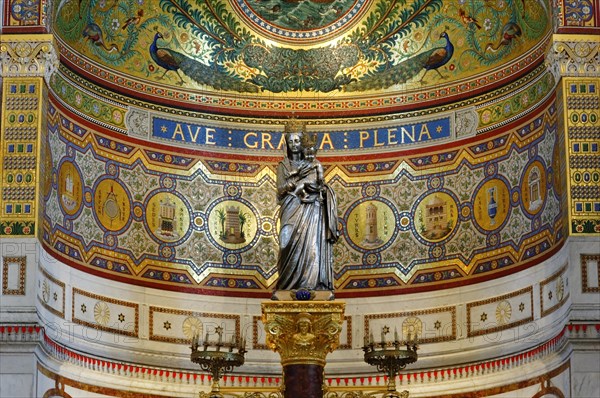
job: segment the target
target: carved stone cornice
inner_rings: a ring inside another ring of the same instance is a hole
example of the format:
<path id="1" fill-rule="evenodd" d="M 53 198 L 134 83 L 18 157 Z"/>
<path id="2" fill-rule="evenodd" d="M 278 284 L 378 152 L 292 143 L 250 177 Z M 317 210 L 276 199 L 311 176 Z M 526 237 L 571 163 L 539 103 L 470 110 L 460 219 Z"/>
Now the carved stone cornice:
<path id="1" fill-rule="evenodd" d="M 279 353 L 281 357 L 281 362 L 284 367 L 290 365 L 307 364 L 325 366 L 326 360 L 326 355 L 336 349 L 339 344 L 339 336 L 344 320 L 345 303 L 337 301 L 272 301 L 262 303 L 262 321 L 265 326 L 266 334 L 266 342 L 268 347 Z"/>
<path id="2" fill-rule="evenodd" d="M 555 76 L 557 80 L 561 77 L 567 76 L 576 77 L 596 77 L 600 76 L 600 37 L 592 35 L 576 35 L 554 34 L 552 44 L 546 58 L 546 62 L 549 68 Z"/>
<path id="3" fill-rule="evenodd" d="M 41 34 L 37 35 L 0 35 L 0 76 L 5 77 L 43 77 L 48 83 L 52 74 L 56 71 L 59 65 L 59 61 L 58 52 L 52 35 L 48 34 Z"/>

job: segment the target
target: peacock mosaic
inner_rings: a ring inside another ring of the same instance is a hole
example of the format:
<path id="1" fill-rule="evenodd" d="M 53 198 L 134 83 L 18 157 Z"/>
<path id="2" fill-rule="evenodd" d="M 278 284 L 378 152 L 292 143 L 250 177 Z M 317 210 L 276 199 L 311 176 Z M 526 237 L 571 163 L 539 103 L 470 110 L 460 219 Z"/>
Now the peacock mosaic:
<path id="1" fill-rule="evenodd" d="M 52 254 L 67 264 L 120 281 L 169 289 L 267 297 L 276 278 L 278 215 L 274 183 L 276 165 L 283 154 L 277 148 L 255 149 L 244 153 L 215 151 L 141 141 L 91 124 L 50 96 L 45 162 L 51 165 L 44 196 L 43 244 Z M 404 289 L 426 289 L 483 280 L 524 268 L 554 253 L 564 243 L 564 212 L 560 197 L 565 178 L 556 175 L 559 155 L 555 96 L 550 96 L 523 118 L 493 132 L 448 141 L 433 148 L 400 148 L 381 152 L 379 147 L 353 152 L 331 149 L 321 158 L 327 179 L 338 195 L 341 239 L 335 246 L 335 284 L 339 296 L 394 293 Z M 324 119 L 310 121 L 315 124 L 328 122 Z"/>
<path id="2" fill-rule="evenodd" d="M 196 108 L 216 108 L 223 113 L 232 109 L 215 103 L 219 97 L 242 98 L 267 103 L 271 112 L 290 111 L 289 104 L 298 101 L 303 104 L 296 111 L 302 112 L 325 99 L 335 104 L 364 94 L 397 107 L 456 99 L 477 94 L 484 86 L 496 87 L 524 74 L 541 62 L 550 29 L 550 5 L 548 0 L 445 1 L 441 0 L 308 0 L 304 1 L 244 0 L 82 0 L 78 2 L 63 0 L 54 4 L 55 29 L 64 63 L 91 80 L 113 87 L 117 91 L 159 102 L 171 100 Z M 239 105 L 233 100 L 233 106 L 240 111 L 260 111 L 260 107 Z M 338 103 L 329 110 L 340 110 Z"/>

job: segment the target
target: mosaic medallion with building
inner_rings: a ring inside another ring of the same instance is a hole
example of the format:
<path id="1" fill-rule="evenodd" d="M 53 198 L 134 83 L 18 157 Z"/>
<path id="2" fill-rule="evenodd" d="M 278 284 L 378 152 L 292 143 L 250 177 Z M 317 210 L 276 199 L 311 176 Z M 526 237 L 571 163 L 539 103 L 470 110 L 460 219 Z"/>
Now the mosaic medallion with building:
<path id="1" fill-rule="evenodd" d="M 420 200 L 416 207 L 414 223 L 417 233 L 425 240 L 431 242 L 438 242 L 443 240 L 451 234 L 457 224 L 458 218 L 457 204 L 453 198 L 446 192 L 438 192 L 427 195 Z"/>
<path id="2" fill-rule="evenodd" d="M 208 227 L 212 238 L 217 245 L 227 248 L 236 249 L 249 245 L 255 238 L 258 228 L 257 220 L 255 214 L 249 206 L 241 202 L 232 200 L 223 200 L 212 206 L 208 217 L 209 223 Z"/>

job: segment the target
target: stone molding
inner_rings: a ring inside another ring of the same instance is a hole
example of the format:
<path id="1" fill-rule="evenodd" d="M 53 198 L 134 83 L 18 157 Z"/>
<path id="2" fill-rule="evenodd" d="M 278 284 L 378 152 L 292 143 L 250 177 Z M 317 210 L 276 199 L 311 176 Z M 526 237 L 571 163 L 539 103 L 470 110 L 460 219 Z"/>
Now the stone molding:
<path id="1" fill-rule="evenodd" d="M 52 75 L 58 68 L 59 62 L 58 51 L 53 36 L 49 34 L 41 34 L 39 35 L 2 35 L 0 42 L 0 75 L 2 78 L 11 77 L 43 77 L 48 84 Z"/>
<path id="2" fill-rule="evenodd" d="M 477 385 L 495 386 L 499 392 L 506 388 L 506 380 L 522 384 L 525 379 L 537 379 L 545 371 L 551 368 L 561 368 L 565 362 L 565 355 L 569 355 L 569 342 L 573 339 L 596 341 L 600 333 L 600 324 L 569 324 L 556 335 L 529 350 L 517 354 L 484 361 L 466 363 L 452 367 L 432 368 L 401 372 L 396 378 L 397 385 L 421 393 L 428 392 L 427 396 L 433 396 L 432 392 L 437 392 L 452 385 L 462 391 L 463 396 L 473 397 L 469 393 Z M 138 394 L 145 385 L 155 387 L 160 386 L 161 391 L 183 391 L 188 388 L 209 391 L 211 380 L 200 372 L 162 366 L 149 366 L 134 362 L 106 359 L 75 350 L 56 342 L 49 335 L 41 334 L 40 343 L 42 347 L 39 366 L 48 367 L 48 371 L 59 372 L 62 378 L 74 377 L 81 383 L 91 386 L 97 386 L 109 381 L 112 388 L 123 386 Z M 249 391 L 277 392 L 280 388 L 281 378 L 276 376 L 270 377 L 249 373 L 243 373 L 225 377 L 221 385 L 223 393 Z M 325 377 L 325 383 L 330 391 L 348 391 L 348 388 L 373 390 L 385 388 L 385 379 L 368 374 L 357 376 L 341 376 Z M 9 329 L 0 327 L 0 338 L 16 333 L 18 328 Z M 60 370 L 54 367 L 60 364 Z"/>
<path id="3" fill-rule="evenodd" d="M 600 76 L 600 37 L 592 35 L 577 35 L 555 34 L 550 48 L 546 58 L 546 63 L 554 75 L 557 81 L 561 76 L 582 77 L 596 77 Z"/>

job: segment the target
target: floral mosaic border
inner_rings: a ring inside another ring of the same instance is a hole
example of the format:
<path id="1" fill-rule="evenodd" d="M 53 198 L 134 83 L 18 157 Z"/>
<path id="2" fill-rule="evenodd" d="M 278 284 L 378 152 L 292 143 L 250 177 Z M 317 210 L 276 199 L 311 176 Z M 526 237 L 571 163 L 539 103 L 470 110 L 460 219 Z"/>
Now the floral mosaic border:
<path id="1" fill-rule="evenodd" d="M 540 100 L 551 93 L 555 84 L 553 75 L 541 64 L 529 73 L 515 81 L 486 93 L 453 103 L 425 110 L 411 110 L 377 115 L 356 117 L 356 109 L 365 108 L 379 108 L 385 104 L 380 100 L 369 100 L 352 99 L 352 111 L 343 118 L 328 119 L 315 121 L 307 120 L 308 125 L 315 123 L 325 126 L 334 126 L 338 124 L 371 124 L 400 119 L 424 116 L 434 113 L 476 106 L 479 119 L 478 124 L 483 131 L 499 127 L 536 108 Z M 280 119 L 256 119 L 249 117 L 229 116 L 174 108 L 157 104 L 153 104 L 119 94 L 87 81 L 66 68 L 62 65 L 52 77 L 50 86 L 56 96 L 61 99 L 70 110 L 93 123 L 103 124 L 120 134 L 127 134 L 127 121 L 128 113 L 135 109 L 179 116 L 199 120 L 204 120 L 208 123 L 240 123 L 276 125 L 281 123 Z M 325 108 L 312 111 L 316 116 L 338 115 L 338 109 L 329 110 Z M 257 105 L 238 99 L 240 107 L 246 108 Z"/>

